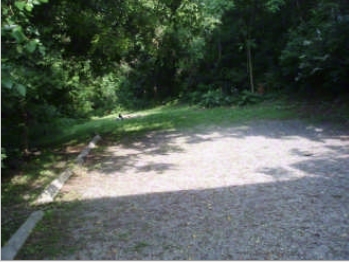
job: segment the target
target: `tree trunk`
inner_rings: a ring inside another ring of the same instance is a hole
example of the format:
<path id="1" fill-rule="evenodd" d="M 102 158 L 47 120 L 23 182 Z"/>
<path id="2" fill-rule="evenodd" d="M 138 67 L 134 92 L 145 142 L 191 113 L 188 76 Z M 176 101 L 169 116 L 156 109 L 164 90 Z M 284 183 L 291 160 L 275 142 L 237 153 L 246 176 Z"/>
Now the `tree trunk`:
<path id="1" fill-rule="evenodd" d="M 28 129 L 29 121 L 29 117 L 26 108 L 26 102 L 27 101 L 23 100 L 19 103 L 21 104 L 22 122 L 22 147 L 23 153 L 25 156 L 29 154 L 29 137 L 28 139 L 29 133 Z"/>
<path id="2" fill-rule="evenodd" d="M 251 53 L 251 44 L 248 39 L 246 46 L 247 54 L 248 66 L 249 76 L 251 92 L 254 93 L 254 84 L 253 73 L 253 69 Z"/>
<path id="3" fill-rule="evenodd" d="M 245 37 L 246 53 L 247 59 L 247 68 L 249 80 L 250 88 L 250 89 L 253 94 L 255 90 L 254 83 L 254 78 L 253 71 L 252 56 L 251 52 L 252 44 L 251 33 L 255 18 L 255 10 L 256 6 L 254 4 L 250 9 L 249 19 L 245 21 L 246 26 Z"/>
<path id="4" fill-rule="evenodd" d="M 219 37 L 217 44 L 218 57 L 216 66 L 218 67 L 221 61 L 222 55 L 222 46 L 220 38 Z"/>

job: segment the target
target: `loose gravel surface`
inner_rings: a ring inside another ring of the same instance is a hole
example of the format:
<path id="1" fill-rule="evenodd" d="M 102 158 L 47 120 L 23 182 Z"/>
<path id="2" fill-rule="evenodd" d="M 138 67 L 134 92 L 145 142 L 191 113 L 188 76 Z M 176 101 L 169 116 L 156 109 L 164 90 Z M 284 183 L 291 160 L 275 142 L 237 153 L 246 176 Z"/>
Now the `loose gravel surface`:
<path id="1" fill-rule="evenodd" d="M 124 138 L 121 143 L 108 146 L 104 152 L 94 152 L 87 162 L 88 173 L 73 177 L 64 187 L 60 198 L 63 202 L 79 201 L 79 207 L 57 215 L 69 236 L 65 244 L 75 246 L 74 251 L 53 259 L 146 260 L 184 260 L 188 259 L 201 260 L 205 259 L 216 260 L 272 259 L 293 260 L 349 259 L 349 131 L 323 124 L 312 125 L 296 120 L 281 121 L 259 121 L 227 127 L 205 127 L 184 131 L 153 132 L 137 139 Z"/>

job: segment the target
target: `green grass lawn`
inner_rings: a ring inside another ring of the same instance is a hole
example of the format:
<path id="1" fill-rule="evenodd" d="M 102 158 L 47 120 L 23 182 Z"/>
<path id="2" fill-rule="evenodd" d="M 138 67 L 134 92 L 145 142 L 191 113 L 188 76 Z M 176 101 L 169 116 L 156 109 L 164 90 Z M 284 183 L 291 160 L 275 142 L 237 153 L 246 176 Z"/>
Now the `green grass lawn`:
<path id="1" fill-rule="evenodd" d="M 205 109 L 194 106 L 180 105 L 163 106 L 148 110 L 141 111 L 130 115 L 123 120 L 116 120 L 118 114 L 97 118 L 93 118 L 89 121 L 71 126 L 62 131 L 61 134 L 52 137 L 44 137 L 37 140 L 36 143 L 41 146 L 50 146 L 62 144 L 71 145 L 83 142 L 86 142 L 96 134 L 103 136 L 107 136 L 117 141 L 121 136 L 128 135 L 138 135 L 149 131 L 190 128 L 200 125 L 229 125 L 238 122 L 243 122 L 255 119 L 282 119 L 296 117 L 294 107 L 283 102 L 265 102 L 257 105 L 244 107 L 222 107 L 210 109 Z"/>

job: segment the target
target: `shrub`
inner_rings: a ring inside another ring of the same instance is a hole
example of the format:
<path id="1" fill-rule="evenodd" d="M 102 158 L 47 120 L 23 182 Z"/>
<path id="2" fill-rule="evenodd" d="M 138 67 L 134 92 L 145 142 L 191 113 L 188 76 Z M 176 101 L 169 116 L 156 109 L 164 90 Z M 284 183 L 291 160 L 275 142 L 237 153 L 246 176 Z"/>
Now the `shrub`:
<path id="1" fill-rule="evenodd" d="M 225 100 L 223 95 L 221 91 L 219 90 L 209 90 L 209 91 L 201 96 L 201 100 L 199 104 L 204 107 L 209 108 L 211 108 L 221 106 L 225 104 Z"/>
<path id="2" fill-rule="evenodd" d="M 239 97 L 238 102 L 237 100 L 237 105 L 241 106 L 255 104 L 260 102 L 264 99 L 263 98 L 261 95 L 254 93 L 253 93 L 247 90 L 244 90 Z"/>

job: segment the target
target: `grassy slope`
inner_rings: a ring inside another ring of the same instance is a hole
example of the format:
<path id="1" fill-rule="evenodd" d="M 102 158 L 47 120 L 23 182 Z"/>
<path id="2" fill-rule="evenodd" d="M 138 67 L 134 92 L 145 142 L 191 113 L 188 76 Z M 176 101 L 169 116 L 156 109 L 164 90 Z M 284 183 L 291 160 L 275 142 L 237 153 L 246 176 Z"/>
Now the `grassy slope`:
<path id="1" fill-rule="evenodd" d="M 126 135 L 135 135 L 150 131 L 157 130 L 191 128 L 200 125 L 228 125 L 235 122 L 247 121 L 255 119 L 281 119 L 295 117 L 294 107 L 281 102 L 269 102 L 253 106 L 237 108 L 231 107 L 226 107 L 210 109 L 205 109 L 183 105 L 179 106 L 164 106 L 139 112 L 126 117 L 123 121 L 116 121 L 117 115 L 111 115 L 100 118 L 95 118 L 90 121 L 70 127 L 62 132 L 59 136 L 42 138 L 38 141 L 40 145 L 50 146 L 60 144 L 73 144 L 85 142 L 95 134 L 106 135 L 116 140 L 121 136 Z"/>
<path id="2" fill-rule="evenodd" d="M 338 123 L 349 118 L 349 106 L 345 103 L 338 105 L 331 103 L 311 104 L 304 102 L 288 102 L 284 100 L 278 100 L 276 101 L 266 101 L 257 105 L 242 107 L 221 107 L 210 109 L 205 109 L 193 106 L 181 105 L 163 106 L 152 109 L 139 112 L 131 115 L 123 121 L 116 121 L 117 114 L 98 118 L 94 118 L 84 123 L 71 126 L 62 131 L 60 135 L 40 138 L 37 142 L 40 146 L 74 145 L 81 143 L 85 143 L 96 134 L 102 135 L 117 141 L 121 136 L 128 135 L 139 135 L 149 131 L 158 130 L 173 129 L 192 128 L 199 125 L 219 125 L 223 126 L 238 122 L 243 122 L 260 119 L 276 119 L 301 118 L 309 120 L 313 122 L 320 121 L 327 121 L 332 120 Z"/>

